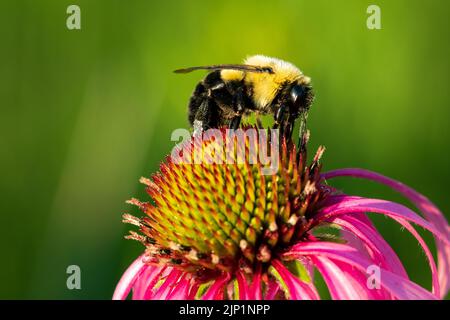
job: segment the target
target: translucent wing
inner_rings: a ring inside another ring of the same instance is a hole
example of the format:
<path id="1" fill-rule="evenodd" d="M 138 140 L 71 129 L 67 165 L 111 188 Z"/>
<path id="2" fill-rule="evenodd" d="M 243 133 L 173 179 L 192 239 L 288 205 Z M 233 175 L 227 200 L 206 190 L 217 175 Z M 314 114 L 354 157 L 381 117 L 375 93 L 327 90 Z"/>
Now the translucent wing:
<path id="1" fill-rule="evenodd" d="M 188 73 L 197 70 L 237 70 L 249 72 L 269 73 L 273 73 L 273 72 L 272 68 L 268 67 L 263 67 L 250 65 L 230 64 L 222 64 L 222 65 L 200 66 L 178 69 L 173 72 L 178 73 Z"/>

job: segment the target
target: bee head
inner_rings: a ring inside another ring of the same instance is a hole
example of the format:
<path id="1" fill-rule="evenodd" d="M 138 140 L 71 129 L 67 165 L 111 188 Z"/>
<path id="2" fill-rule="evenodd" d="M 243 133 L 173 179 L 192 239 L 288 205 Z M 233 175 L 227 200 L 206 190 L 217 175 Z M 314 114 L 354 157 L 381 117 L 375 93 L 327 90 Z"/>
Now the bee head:
<path id="1" fill-rule="evenodd" d="M 297 115 L 308 110 L 312 102 L 313 98 L 313 94 L 311 86 L 307 85 L 298 84 L 294 84 L 289 91 L 289 95 L 288 99 L 291 105 L 291 114 Z"/>

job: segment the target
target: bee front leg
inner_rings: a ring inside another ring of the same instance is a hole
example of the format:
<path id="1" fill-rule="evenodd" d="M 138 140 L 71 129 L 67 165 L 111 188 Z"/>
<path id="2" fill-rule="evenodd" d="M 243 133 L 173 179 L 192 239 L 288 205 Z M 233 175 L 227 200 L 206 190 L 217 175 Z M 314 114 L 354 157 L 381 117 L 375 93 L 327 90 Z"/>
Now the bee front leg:
<path id="1" fill-rule="evenodd" d="M 286 123 L 283 130 L 284 132 L 285 139 L 290 141 L 292 138 L 293 129 L 294 125 L 294 119 L 289 119 Z"/>
<path id="2" fill-rule="evenodd" d="M 281 105 L 276 111 L 274 115 L 274 119 L 275 121 L 273 127 L 275 129 L 279 129 L 280 131 L 280 138 L 284 136 L 286 129 L 286 123 L 289 117 L 289 111 L 288 107 L 284 104 L 281 104 Z"/>
<path id="3" fill-rule="evenodd" d="M 299 134 L 298 151 L 300 153 L 302 153 L 306 151 L 306 144 L 308 141 L 308 132 L 306 124 L 307 118 L 307 111 L 302 111 L 299 116 L 300 120 Z"/>
<path id="4" fill-rule="evenodd" d="M 287 113 L 288 113 L 288 107 L 287 109 L 286 105 L 282 104 L 276 111 L 274 115 L 274 123 L 273 128 L 276 129 L 280 128 L 281 124 L 285 121 Z"/>

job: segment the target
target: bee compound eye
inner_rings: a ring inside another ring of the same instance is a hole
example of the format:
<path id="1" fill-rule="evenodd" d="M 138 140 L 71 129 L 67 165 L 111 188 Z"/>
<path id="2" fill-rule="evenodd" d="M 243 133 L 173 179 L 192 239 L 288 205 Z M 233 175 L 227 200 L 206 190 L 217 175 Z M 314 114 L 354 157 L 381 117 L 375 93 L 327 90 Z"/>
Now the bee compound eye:
<path id="1" fill-rule="evenodd" d="M 290 92 L 290 96 L 293 103 L 297 103 L 303 100 L 302 98 L 303 98 L 306 92 L 305 88 L 299 85 L 294 85 L 296 86 L 293 86 Z"/>

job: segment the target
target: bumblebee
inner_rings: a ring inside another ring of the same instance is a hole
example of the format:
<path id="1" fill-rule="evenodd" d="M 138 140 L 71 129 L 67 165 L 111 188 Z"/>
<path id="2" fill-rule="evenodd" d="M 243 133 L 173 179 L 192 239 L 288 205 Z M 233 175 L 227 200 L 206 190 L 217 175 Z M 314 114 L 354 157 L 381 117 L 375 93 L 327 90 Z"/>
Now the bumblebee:
<path id="1" fill-rule="evenodd" d="M 190 125 L 197 129 L 203 130 L 227 126 L 232 129 L 237 129 L 240 125 L 243 116 L 247 116 L 255 112 L 258 119 L 260 115 L 272 114 L 274 118 L 274 128 L 280 128 L 280 134 L 290 138 L 296 119 L 301 118 L 301 130 L 305 129 L 306 117 L 314 96 L 311 85 L 311 80 L 292 64 L 278 59 L 256 54 L 246 59 L 243 64 L 229 64 L 193 67 L 175 70 L 174 73 L 186 73 L 196 70 L 210 70 L 207 75 L 196 87 L 190 99 L 188 109 L 188 117 Z"/>

